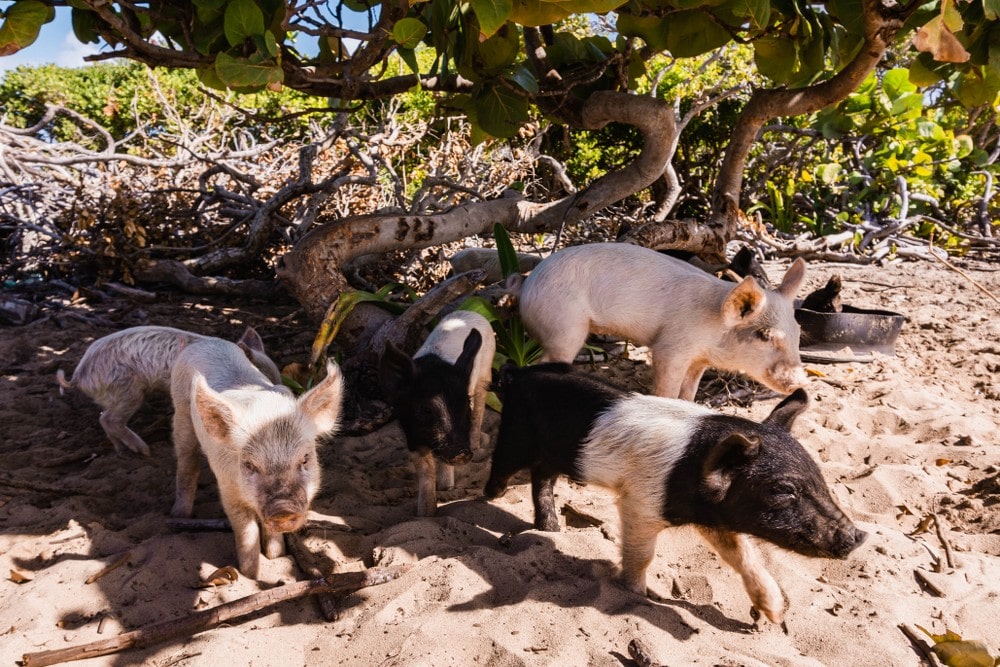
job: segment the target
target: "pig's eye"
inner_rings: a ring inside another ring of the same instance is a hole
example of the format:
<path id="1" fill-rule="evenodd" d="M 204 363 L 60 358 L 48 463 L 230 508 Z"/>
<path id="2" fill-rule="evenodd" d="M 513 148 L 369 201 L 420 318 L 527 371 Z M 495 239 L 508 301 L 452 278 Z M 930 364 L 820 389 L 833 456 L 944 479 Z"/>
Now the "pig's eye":
<path id="1" fill-rule="evenodd" d="M 250 461 L 243 461 L 242 466 L 245 474 L 252 475 L 257 475 L 260 471 L 254 463 Z"/>
<path id="2" fill-rule="evenodd" d="M 755 336 L 760 340 L 766 342 L 770 341 L 772 338 L 772 333 L 770 329 L 759 329 L 755 331 Z"/>
<path id="3" fill-rule="evenodd" d="M 797 490 L 795 486 L 789 482 L 781 481 L 774 485 L 773 490 L 773 495 L 776 500 L 783 501 L 789 501 L 794 499 L 797 494 Z"/>
<path id="4" fill-rule="evenodd" d="M 310 454 L 305 454 L 300 462 L 300 466 L 304 468 L 307 467 L 310 461 Z"/>

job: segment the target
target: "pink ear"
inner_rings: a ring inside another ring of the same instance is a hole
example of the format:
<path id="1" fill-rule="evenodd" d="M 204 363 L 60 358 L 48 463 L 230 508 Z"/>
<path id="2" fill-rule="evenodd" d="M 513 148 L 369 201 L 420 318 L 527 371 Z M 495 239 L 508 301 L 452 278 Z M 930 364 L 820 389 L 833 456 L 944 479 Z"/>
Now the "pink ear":
<path id="1" fill-rule="evenodd" d="M 336 428 L 339 416 L 343 392 L 343 376 L 338 365 L 331 360 L 327 364 L 327 375 L 321 382 L 299 398 L 298 402 L 303 415 L 313 422 L 319 434 L 328 434 Z"/>
<path id="2" fill-rule="evenodd" d="M 781 295 L 790 300 L 794 299 L 804 280 L 806 264 L 802 258 L 798 258 L 793 263 L 784 276 L 780 285 L 777 290 Z"/>
<path id="3" fill-rule="evenodd" d="M 247 327 L 246 330 L 237 342 L 241 347 L 244 345 L 248 348 L 262 353 L 265 351 L 263 341 L 257 332 L 251 327 Z"/>
<path id="4" fill-rule="evenodd" d="M 748 276 L 741 281 L 727 296 L 723 303 L 722 310 L 723 319 L 727 326 L 735 326 L 758 315 L 763 310 L 766 300 L 766 294 L 753 277 Z"/>
<path id="5" fill-rule="evenodd" d="M 234 416 L 227 402 L 218 394 L 209 387 L 203 376 L 197 375 L 192 383 L 193 405 L 194 410 L 198 415 L 205 431 L 212 439 L 227 446 L 232 444 L 232 436 L 235 423 Z"/>

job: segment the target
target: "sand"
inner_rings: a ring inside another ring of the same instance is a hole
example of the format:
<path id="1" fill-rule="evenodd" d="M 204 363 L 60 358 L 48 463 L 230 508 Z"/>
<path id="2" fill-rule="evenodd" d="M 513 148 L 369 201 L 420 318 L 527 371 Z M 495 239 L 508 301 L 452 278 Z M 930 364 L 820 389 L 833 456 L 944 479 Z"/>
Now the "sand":
<path id="1" fill-rule="evenodd" d="M 907 623 L 983 641 L 996 656 L 1000 644 L 1000 304 L 939 263 L 906 263 L 884 268 L 810 264 L 804 293 L 822 285 L 833 272 L 843 276 L 845 303 L 906 314 L 894 357 L 880 356 L 870 363 L 806 364 L 820 373 L 810 380 L 811 405 L 792 431 L 817 460 L 837 502 L 871 537 L 846 560 L 812 559 L 764 545 L 765 558 L 788 599 L 787 632 L 765 622 L 754 628 L 748 599 L 738 577 L 686 526 L 663 530 L 649 574 L 652 599 L 629 593 L 613 580 L 619 559 L 619 525 L 611 493 L 561 480 L 555 490 L 564 530 L 556 534 L 534 531 L 528 479 L 521 476 L 502 499 L 486 503 L 480 493 L 489 470 L 488 451 L 458 470 L 456 489 L 444 493 L 437 517 L 415 518 L 415 474 L 395 423 L 364 437 L 336 436 L 323 445 L 324 485 L 312 508 L 329 522 L 314 522 L 301 539 L 325 571 L 343 572 L 408 562 L 412 568 L 399 579 L 339 598 L 337 618 L 325 621 L 314 598 L 291 601 L 217 628 L 145 648 L 87 660 L 82 665 L 629 665 L 628 642 L 642 640 L 655 662 L 668 665 L 919 665 L 925 659 L 898 627 Z M 71 302 L 66 293 L 24 290 L 42 309 L 43 318 L 22 327 L 4 327 L 0 341 L 0 660 L 9 665 L 27 654 L 95 641 L 306 578 L 289 556 L 264 562 L 260 581 L 247 580 L 205 589 L 196 585 L 218 568 L 236 564 L 231 533 L 176 531 L 167 526 L 174 479 L 169 400 L 152 400 L 131 422 L 152 448 L 152 457 L 117 456 L 98 425 L 98 409 L 83 394 L 60 395 L 54 377 L 57 369 L 71 370 L 92 340 L 126 326 L 161 323 L 234 339 L 252 323 L 279 364 L 306 360 L 313 330 L 290 303 L 237 303 L 229 299 L 166 295 L 152 303 L 86 298 Z M 593 370 L 630 386 L 649 389 L 649 368 L 634 348 L 628 358 L 601 362 Z M 198 490 L 196 517 L 222 518 L 214 478 L 205 470 Z M 957 261 L 973 279 L 1000 296 L 1000 274 L 994 265 Z M 762 420 L 779 400 L 769 397 L 746 407 L 726 403 L 719 410 Z M 930 515 L 938 516 L 955 565 L 949 568 L 935 527 L 920 531 Z M 127 556 L 121 565 L 88 585 L 87 578 Z M 488 413 L 487 428 L 495 436 L 499 415 Z M 768 272 L 779 279 L 786 265 L 773 263 Z"/>

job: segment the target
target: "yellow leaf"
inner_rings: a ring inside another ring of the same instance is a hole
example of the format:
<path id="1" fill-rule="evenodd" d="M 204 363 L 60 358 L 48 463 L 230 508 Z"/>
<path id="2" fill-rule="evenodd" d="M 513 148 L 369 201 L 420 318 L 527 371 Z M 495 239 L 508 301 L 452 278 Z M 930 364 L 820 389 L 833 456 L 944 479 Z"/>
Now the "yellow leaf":
<path id="1" fill-rule="evenodd" d="M 9 578 L 13 582 L 19 584 L 26 583 L 31 581 L 34 579 L 29 575 L 25 574 L 11 568 Z"/>

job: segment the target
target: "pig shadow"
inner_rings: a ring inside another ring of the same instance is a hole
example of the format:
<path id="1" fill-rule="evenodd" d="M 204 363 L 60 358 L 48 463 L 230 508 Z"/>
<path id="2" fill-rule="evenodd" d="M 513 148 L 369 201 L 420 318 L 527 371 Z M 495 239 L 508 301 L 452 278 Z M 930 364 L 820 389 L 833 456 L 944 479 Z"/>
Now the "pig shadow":
<path id="1" fill-rule="evenodd" d="M 485 549 L 471 555 L 467 552 L 454 554 L 455 558 L 479 574 L 492 588 L 462 603 L 448 607 L 456 612 L 515 605 L 530 599 L 567 608 L 589 606 L 607 615 L 635 614 L 670 633 L 676 639 L 685 640 L 698 633 L 697 629 L 688 624 L 677 610 L 682 609 L 709 625 L 724 631 L 747 633 L 755 627 L 751 624 L 727 617 L 715 605 L 694 603 L 680 599 L 664 598 L 653 593 L 653 598 L 640 596 L 622 587 L 616 580 L 618 563 L 603 559 L 580 558 L 561 552 L 547 533 L 533 530 L 533 525 L 478 497 L 473 500 L 457 501 L 439 508 L 439 520 L 463 523 L 466 532 L 479 532 L 468 539 Z M 545 579 L 546 586 L 532 585 L 539 578 Z M 531 558 L 532 552 L 538 553 L 538 558 Z M 502 533 L 498 540 L 494 533 Z"/>

